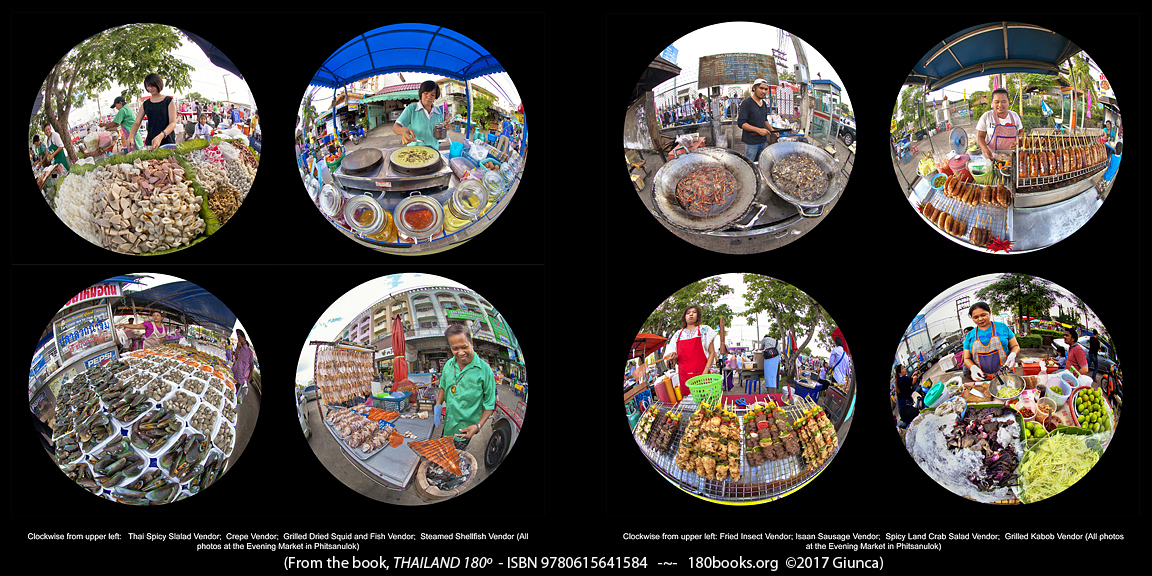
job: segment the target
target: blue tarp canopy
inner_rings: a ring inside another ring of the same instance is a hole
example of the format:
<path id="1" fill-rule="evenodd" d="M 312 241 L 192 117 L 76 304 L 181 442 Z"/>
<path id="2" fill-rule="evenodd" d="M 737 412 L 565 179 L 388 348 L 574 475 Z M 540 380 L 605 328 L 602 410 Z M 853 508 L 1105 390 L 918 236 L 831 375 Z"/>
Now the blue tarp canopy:
<path id="1" fill-rule="evenodd" d="M 1059 66 L 1082 49 L 1063 36 L 1038 26 L 1014 22 L 998 22 L 967 28 L 949 36 L 929 50 L 917 63 L 907 77 L 906 84 L 924 85 L 929 93 L 966 79 L 1001 73 L 1029 73 L 1055 75 L 1059 73 Z"/>
<path id="2" fill-rule="evenodd" d="M 393 72 L 419 72 L 439 75 L 460 80 L 467 80 L 504 71 L 501 65 L 481 46 L 463 35 L 443 27 L 425 24 L 408 23 L 386 26 L 358 35 L 334 52 L 317 71 L 309 84 L 332 88 L 338 88 L 365 78 Z"/>
<path id="3" fill-rule="evenodd" d="M 136 299 L 181 312 L 198 323 L 218 326 L 230 329 L 236 324 L 236 316 L 219 299 L 204 289 L 190 282 L 180 281 L 156 286 L 142 291 L 132 292 L 125 295 L 125 300 Z"/>

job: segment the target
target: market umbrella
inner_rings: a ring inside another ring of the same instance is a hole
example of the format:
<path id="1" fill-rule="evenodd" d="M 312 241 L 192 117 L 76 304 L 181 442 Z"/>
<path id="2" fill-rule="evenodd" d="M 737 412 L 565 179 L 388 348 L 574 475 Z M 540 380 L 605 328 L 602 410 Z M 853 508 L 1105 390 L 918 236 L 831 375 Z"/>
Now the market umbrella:
<path id="1" fill-rule="evenodd" d="M 398 315 L 393 317 L 392 328 L 392 345 L 394 358 L 393 363 L 393 381 L 398 383 L 407 379 L 408 371 L 407 363 L 404 357 L 404 353 L 405 339 L 403 325 L 400 316 Z"/>
<path id="2" fill-rule="evenodd" d="M 665 338 L 649 333 L 639 333 L 636 337 L 629 353 L 628 359 L 646 356 L 649 351 L 659 349 L 666 342 Z"/>
<path id="3" fill-rule="evenodd" d="M 843 347 L 846 353 L 847 353 L 851 356 L 850 350 L 846 340 L 843 335 L 839 327 L 832 332 L 833 337 L 839 336 L 843 343 Z"/>

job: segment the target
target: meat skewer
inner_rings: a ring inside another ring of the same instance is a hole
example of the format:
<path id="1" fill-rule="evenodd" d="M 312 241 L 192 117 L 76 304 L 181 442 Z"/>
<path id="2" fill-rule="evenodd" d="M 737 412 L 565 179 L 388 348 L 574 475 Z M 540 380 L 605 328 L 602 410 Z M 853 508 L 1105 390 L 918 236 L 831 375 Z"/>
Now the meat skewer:
<path id="1" fill-rule="evenodd" d="M 1060 150 L 1054 148 L 1054 154 L 1053 158 L 1056 168 L 1054 172 L 1057 174 L 1061 174 L 1065 172 L 1064 167 L 1063 158 Z"/>
<path id="2" fill-rule="evenodd" d="M 1030 177 L 1035 178 L 1039 177 L 1038 166 L 1039 168 L 1038 158 L 1039 154 L 1036 150 L 1035 145 L 1035 138 L 1031 136 L 1029 143 L 1030 143 L 1029 150 L 1030 148 L 1029 163 Z"/>
<path id="3" fill-rule="evenodd" d="M 1042 148 L 1038 152 L 1039 176 L 1044 177 L 1048 176 L 1049 172 L 1049 168 L 1047 152 Z M 1043 146 L 1042 142 L 1040 146 Z"/>

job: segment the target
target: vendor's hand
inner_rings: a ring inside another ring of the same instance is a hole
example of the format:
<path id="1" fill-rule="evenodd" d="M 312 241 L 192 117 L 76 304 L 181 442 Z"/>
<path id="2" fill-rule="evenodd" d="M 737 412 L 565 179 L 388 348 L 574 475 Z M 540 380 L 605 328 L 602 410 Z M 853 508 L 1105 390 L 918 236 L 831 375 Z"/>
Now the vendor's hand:
<path id="1" fill-rule="evenodd" d="M 164 137 L 164 133 L 160 133 L 154 138 L 152 142 L 151 150 L 156 150 L 162 144 Z"/>
<path id="2" fill-rule="evenodd" d="M 476 435 L 479 434 L 480 429 L 478 424 L 476 425 L 472 425 L 462 429 L 459 429 L 459 434 L 456 436 L 462 436 L 466 440 L 467 440 Z"/>
<path id="3" fill-rule="evenodd" d="M 406 127 L 401 135 L 402 139 L 402 145 L 406 145 L 411 142 L 415 141 L 415 135 L 412 129 Z"/>
<path id="4" fill-rule="evenodd" d="M 675 362 L 677 357 L 677 356 L 676 352 L 668 352 L 663 358 L 664 361 L 671 362 Z"/>
<path id="5" fill-rule="evenodd" d="M 437 403 L 434 407 L 433 415 L 434 424 L 434 428 L 439 426 L 441 420 L 442 406 Z"/>
<path id="6" fill-rule="evenodd" d="M 973 380 L 980 381 L 984 380 L 987 378 L 977 364 L 973 364 L 970 369 Z"/>
<path id="7" fill-rule="evenodd" d="M 1015 352 L 1009 354 L 1007 358 L 1004 366 L 1010 369 L 1014 368 L 1015 364 L 1016 354 Z"/>

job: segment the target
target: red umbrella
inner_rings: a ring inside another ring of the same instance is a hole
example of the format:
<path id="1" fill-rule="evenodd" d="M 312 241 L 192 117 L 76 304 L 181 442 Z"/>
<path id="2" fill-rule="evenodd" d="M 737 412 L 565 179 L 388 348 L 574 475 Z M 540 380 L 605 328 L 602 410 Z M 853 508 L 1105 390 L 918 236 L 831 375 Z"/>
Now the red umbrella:
<path id="1" fill-rule="evenodd" d="M 391 339 L 394 357 L 393 364 L 393 382 L 399 382 L 406 379 L 408 374 L 408 369 L 404 354 L 405 339 L 403 326 L 399 314 L 393 318 Z"/>
<path id="2" fill-rule="evenodd" d="M 843 335 L 839 327 L 833 331 L 832 336 L 839 336 L 843 343 L 843 347 L 845 351 L 851 356 L 851 353 L 846 340 Z"/>
<path id="3" fill-rule="evenodd" d="M 656 350 L 663 346 L 666 341 L 665 338 L 649 333 L 639 333 L 636 337 L 630 351 L 628 359 L 645 356 L 651 351 Z"/>

